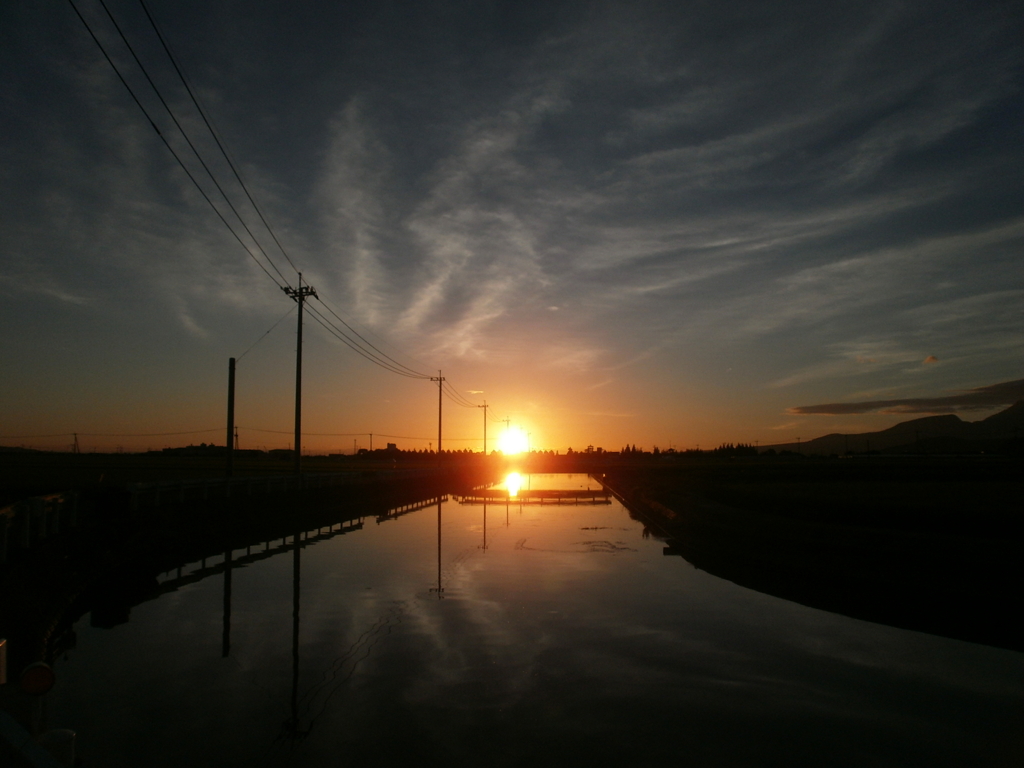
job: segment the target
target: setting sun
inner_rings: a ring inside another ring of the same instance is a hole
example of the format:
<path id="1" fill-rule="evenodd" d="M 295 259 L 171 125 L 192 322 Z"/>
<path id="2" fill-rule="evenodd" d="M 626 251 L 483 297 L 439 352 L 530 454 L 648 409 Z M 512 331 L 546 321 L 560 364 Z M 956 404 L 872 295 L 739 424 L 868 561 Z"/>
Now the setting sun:
<path id="1" fill-rule="evenodd" d="M 528 437 L 519 427 L 513 427 L 503 432 L 498 441 L 499 449 L 506 455 L 522 453 L 528 450 Z"/>

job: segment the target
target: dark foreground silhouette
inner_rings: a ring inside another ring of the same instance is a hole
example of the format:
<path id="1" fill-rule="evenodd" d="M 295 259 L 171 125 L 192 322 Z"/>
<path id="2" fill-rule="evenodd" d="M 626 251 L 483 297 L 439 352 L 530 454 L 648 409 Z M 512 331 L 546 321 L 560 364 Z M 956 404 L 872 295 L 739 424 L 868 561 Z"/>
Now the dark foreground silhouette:
<path id="1" fill-rule="evenodd" d="M 911 463 L 904 460 L 781 465 L 723 463 L 689 468 L 622 468 L 608 472 L 605 480 L 632 512 L 666 540 L 665 555 L 680 555 L 695 566 L 746 587 L 811 606 L 870 621 L 1022 651 L 1024 636 L 1019 621 L 1024 591 L 1023 474 L 1020 460 L 922 459 Z"/>

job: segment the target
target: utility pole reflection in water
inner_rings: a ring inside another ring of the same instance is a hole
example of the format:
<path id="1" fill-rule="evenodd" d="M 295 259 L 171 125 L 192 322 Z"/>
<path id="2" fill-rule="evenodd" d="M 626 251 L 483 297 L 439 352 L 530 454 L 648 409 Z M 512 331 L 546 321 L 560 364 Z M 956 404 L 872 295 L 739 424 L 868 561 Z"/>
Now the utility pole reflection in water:
<path id="1" fill-rule="evenodd" d="M 299 734 L 297 709 L 298 701 L 299 666 L 299 646 L 300 602 L 301 551 L 300 540 L 301 533 L 297 531 L 294 537 L 293 572 L 292 670 L 291 717 L 289 732 L 294 737 Z"/>
<path id="2" fill-rule="evenodd" d="M 222 645 L 222 657 L 228 658 L 230 650 L 231 611 L 232 567 L 232 558 L 233 550 L 229 548 L 225 551 L 225 563 L 223 593 L 223 622 Z"/>
<path id="3" fill-rule="evenodd" d="M 439 495 L 437 505 L 437 587 L 430 590 L 437 593 L 438 599 L 443 599 L 442 575 L 441 571 L 442 555 L 442 501 Z"/>

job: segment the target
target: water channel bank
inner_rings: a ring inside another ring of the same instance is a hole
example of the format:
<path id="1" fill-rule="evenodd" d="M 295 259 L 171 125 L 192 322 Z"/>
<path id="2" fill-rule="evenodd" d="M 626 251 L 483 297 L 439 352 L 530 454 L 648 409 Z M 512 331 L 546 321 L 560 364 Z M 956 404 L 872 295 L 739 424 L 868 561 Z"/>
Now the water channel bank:
<path id="1" fill-rule="evenodd" d="M 284 549 L 301 548 L 360 529 L 367 519 L 383 523 L 456 493 L 464 493 L 497 479 L 487 468 L 450 466 L 446 468 L 348 473 L 343 476 L 322 475 L 195 482 L 169 481 L 77 494 L 65 505 L 28 501 L 8 508 L 0 521 L 9 532 L 7 557 L 0 567 L 0 636 L 3 640 L 7 683 L 0 686 L 0 707 L 36 736 L 41 726 L 38 700 L 17 690 L 24 669 L 41 662 L 47 665 L 76 646 L 75 623 L 88 613 L 92 627 L 112 627 L 127 621 L 133 607 L 211 575 L 224 574 L 279 553 Z M 198 563 L 202 566 L 183 578 L 181 568 L 184 563 Z M 177 579 L 158 580 L 158 576 L 177 570 Z"/>
<path id="2" fill-rule="evenodd" d="M 695 566 L 740 585 L 809 606 L 888 625 L 1024 651 L 1024 634 L 1018 620 L 1024 598 L 1024 549 L 1021 469 L 1019 461 L 973 461 L 932 459 L 917 461 L 775 465 L 755 464 L 627 468 L 610 469 L 603 479 L 610 489 L 666 539 L 666 554 L 680 555 Z"/>
<path id="3" fill-rule="evenodd" d="M 586 474 L 518 474 L 489 489 L 434 487 L 400 505 L 353 504 L 339 495 L 305 506 L 267 497 L 266 529 L 239 527 L 251 536 L 219 540 L 225 530 L 198 526 L 172 545 L 142 547 L 117 575 L 121 590 L 97 591 L 69 632 L 75 643 L 52 660 L 57 683 L 23 720 L 44 733 L 74 731 L 83 763 L 115 767 L 205 765 L 223 767 L 351 764 L 496 765 L 659 765 L 678 760 L 682 744 L 690 761 L 703 766 L 770 765 L 811 766 L 1017 764 L 1024 751 L 1018 728 L 1024 705 L 1024 654 L 860 621 L 741 587 L 671 556 L 652 522 L 641 522 Z M 240 520 L 264 516 L 257 508 Z"/>

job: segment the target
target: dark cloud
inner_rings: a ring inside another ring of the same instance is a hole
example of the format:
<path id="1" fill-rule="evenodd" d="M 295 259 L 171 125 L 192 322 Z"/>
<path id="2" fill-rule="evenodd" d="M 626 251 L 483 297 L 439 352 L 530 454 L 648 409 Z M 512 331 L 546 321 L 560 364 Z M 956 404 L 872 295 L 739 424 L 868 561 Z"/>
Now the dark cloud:
<path id="1" fill-rule="evenodd" d="M 1024 400 L 1024 380 L 1017 380 L 968 390 L 959 394 L 942 397 L 871 401 L 803 406 L 788 409 L 788 413 L 802 415 L 834 415 L 857 414 L 879 411 L 893 413 L 934 413 L 991 409 L 995 407 L 1010 405 L 1020 400 Z"/>

